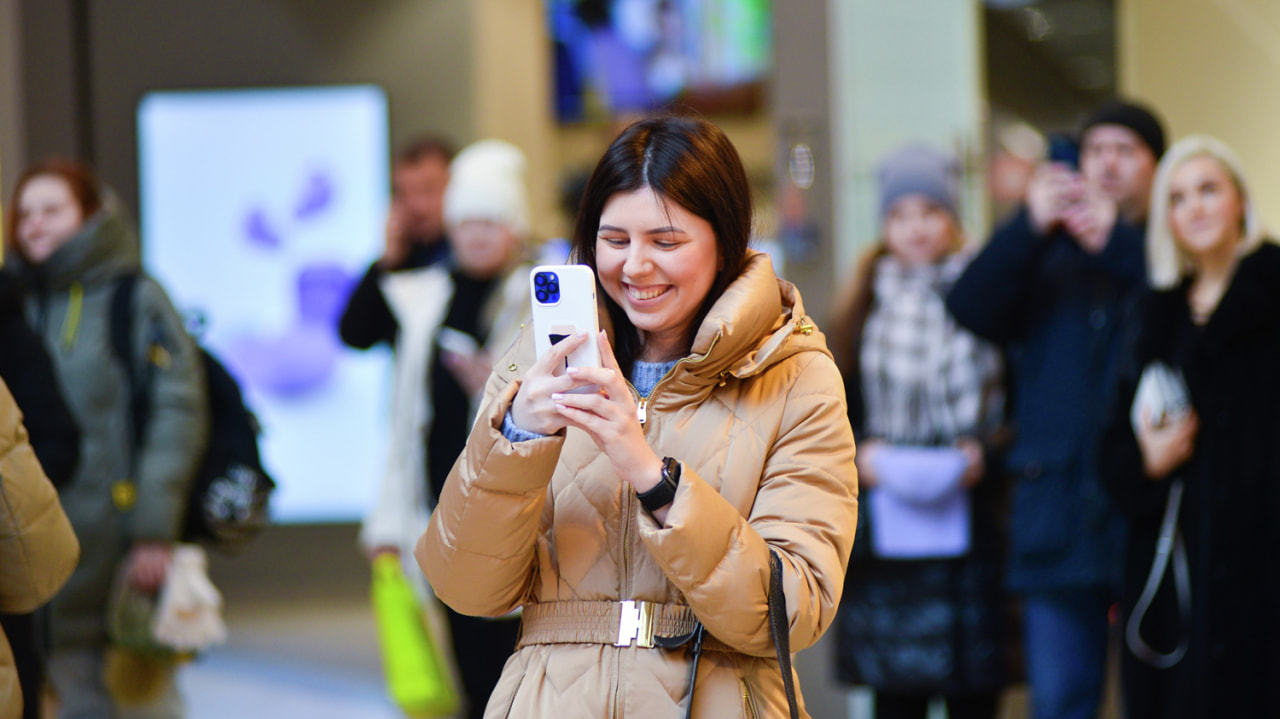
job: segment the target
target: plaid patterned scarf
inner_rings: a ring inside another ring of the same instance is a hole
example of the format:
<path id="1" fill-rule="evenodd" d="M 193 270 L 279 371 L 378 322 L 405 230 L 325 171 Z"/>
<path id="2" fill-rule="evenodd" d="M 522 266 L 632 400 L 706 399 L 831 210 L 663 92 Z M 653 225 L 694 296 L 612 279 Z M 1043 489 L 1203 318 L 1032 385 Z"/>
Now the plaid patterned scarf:
<path id="1" fill-rule="evenodd" d="M 955 253 L 935 264 L 908 268 L 890 254 L 877 261 L 873 280 L 874 300 L 862 333 L 861 368 L 868 434 L 896 444 L 944 445 L 964 436 L 984 437 L 998 426 L 1003 410 L 1000 355 L 996 349 L 957 325 L 945 308 L 944 297 L 971 257 L 966 253 Z"/>

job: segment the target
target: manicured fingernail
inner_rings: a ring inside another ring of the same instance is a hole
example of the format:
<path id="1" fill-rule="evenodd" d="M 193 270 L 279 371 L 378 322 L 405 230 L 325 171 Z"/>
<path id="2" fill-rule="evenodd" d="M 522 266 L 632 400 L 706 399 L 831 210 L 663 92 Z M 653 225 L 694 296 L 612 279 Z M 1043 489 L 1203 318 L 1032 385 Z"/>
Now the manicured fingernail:
<path id="1" fill-rule="evenodd" d="M 569 367 L 566 371 L 569 375 L 574 375 L 578 374 L 579 370 L 579 368 L 575 367 Z"/>
<path id="2" fill-rule="evenodd" d="M 558 402 L 564 398 L 564 394 L 560 393 L 554 393 L 551 397 L 553 400 Z"/>

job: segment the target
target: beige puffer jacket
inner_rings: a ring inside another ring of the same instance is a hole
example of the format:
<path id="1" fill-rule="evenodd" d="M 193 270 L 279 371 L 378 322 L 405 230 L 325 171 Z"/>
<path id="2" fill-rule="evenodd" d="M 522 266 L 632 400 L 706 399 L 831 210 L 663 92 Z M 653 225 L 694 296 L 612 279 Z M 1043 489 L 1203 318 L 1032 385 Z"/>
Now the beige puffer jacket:
<path id="1" fill-rule="evenodd" d="M 499 431 L 524 369 L 533 361 L 533 339 L 526 331 L 489 380 L 485 406 L 415 554 L 433 588 L 444 601 L 462 613 L 496 616 L 525 605 L 526 641 L 530 614 L 562 606 L 568 614 L 629 599 L 690 607 L 712 637 L 698 665 L 694 718 L 786 717 L 787 703 L 766 617 L 770 548 L 782 555 L 792 651 L 811 646 L 834 620 L 856 527 L 857 499 L 854 441 L 847 418 L 841 377 L 792 284 L 777 279 L 766 255 L 752 253 L 746 272 L 728 288 L 699 329 L 691 354 L 657 385 L 647 402 L 645 433 L 656 454 L 681 460 L 682 478 L 664 528 L 649 516 L 586 434 L 578 432 L 512 444 Z M 489 702 L 486 718 L 683 717 L 690 674 L 686 650 L 612 646 L 613 634 L 591 636 L 570 622 L 539 634 L 543 642 L 518 648 Z"/>
<path id="2" fill-rule="evenodd" d="M 72 573 L 79 556 L 79 545 L 70 523 L 59 502 L 57 492 L 46 477 L 29 442 L 18 408 L 4 383 L 0 380 L 0 612 L 23 613 L 32 611 L 50 599 Z M 23 700 L 12 653 L 4 634 L 0 631 L 0 719 L 16 719 L 22 716 Z"/>

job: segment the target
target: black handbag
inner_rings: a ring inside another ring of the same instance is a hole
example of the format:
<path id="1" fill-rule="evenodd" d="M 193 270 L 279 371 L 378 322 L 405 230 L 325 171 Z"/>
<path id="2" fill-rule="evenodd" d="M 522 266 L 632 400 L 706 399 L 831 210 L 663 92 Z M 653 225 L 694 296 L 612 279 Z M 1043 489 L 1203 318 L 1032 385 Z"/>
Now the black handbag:
<path id="1" fill-rule="evenodd" d="M 800 719 L 789 648 L 789 624 L 787 616 L 785 595 L 782 586 L 782 563 L 777 551 L 770 549 L 770 577 L 768 593 L 769 626 L 780 667 L 791 719 Z M 690 634 L 663 642 L 663 637 L 654 637 L 655 643 L 663 647 L 673 648 L 690 642 L 691 666 L 687 708 L 685 718 L 691 719 L 698 661 L 700 657 L 705 631 L 702 623 L 698 622 Z"/>

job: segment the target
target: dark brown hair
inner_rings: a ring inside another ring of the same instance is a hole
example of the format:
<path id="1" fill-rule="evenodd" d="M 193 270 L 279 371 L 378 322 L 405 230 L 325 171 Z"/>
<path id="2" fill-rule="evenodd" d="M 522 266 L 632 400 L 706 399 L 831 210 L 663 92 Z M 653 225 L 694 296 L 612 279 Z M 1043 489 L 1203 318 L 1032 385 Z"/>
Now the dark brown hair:
<path id="1" fill-rule="evenodd" d="M 25 259 L 17 238 L 19 219 L 19 204 L 22 193 L 28 183 L 37 177 L 48 176 L 59 178 L 66 183 L 81 212 L 82 218 L 86 220 L 101 208 L 102 201 L 99 181 L 90 167 L 77 161 L 54 157 L 43 160 L 27 168 L 19 177 L 12 195 L 5 229 L 5 246 Z"/>
<path id="2" fill-rule="evenodd" d="M 404 145 L 396 154 L 394 161 L 394 165 L 411 164 L 416 164 L 432 157 L 437 157 L 443 160 L 446 165 L 451 162 L 455 154 L 455 149 L 453 144 L 443 137 L 434 135 L 416 137 Z"/>
<path id="3" fill-rule="evenodd" d="M 686 341 L 691 344 L 700 325 L 712 305 L 744 270 L 752 225 L 752 205 L 748 180 L 738 153 L 721 129 L 702 119 L 664 116 L 637 121 L 623 130 L 606 151 L 589 178 L 581 199 L 573 236 L 573 257 L 596 270 L 596 240 L 603 208 L 614 195 L 649 188 L 660 198 L 675 204 L 709 223 L 716 239 L 721 265 L 692 325 Z M 621 308 L 598 287 L 614 329 L 614 350 L 621 369 L 628 375 L 641 350 L 639 333 Z"/>

